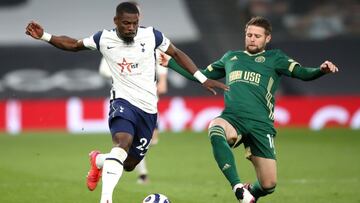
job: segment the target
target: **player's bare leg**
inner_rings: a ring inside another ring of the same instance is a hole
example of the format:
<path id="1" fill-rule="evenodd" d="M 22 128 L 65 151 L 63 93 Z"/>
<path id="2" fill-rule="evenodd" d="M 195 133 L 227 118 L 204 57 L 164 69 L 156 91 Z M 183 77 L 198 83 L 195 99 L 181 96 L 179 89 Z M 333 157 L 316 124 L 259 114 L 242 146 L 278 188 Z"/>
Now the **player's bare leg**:
<path id="1" fill-rule="evenodd" d="M 139 175 L 137 182 L 139 184 L 147 184 L 149 181 L 148 176 L 148 172 L 146 164 L 145 158 L 143 158 L 136 167 L 135 169 L 136 169 Z"/>
<path id="2" fill-rule="evenodd" d="M 254 166 L 256 173 L 258 181 L 257 181 L 249 187 L 249 190 L 253 196 L 257 199 L 263 196 L 273 193 L 275 189 L 277 181 L 277 171 L 276 160 L 254 156 L 252 155 L 250 159 Z"/>
<path id="3" fill-rule="evenodd" d="M 156 130 L 154 130 L 151 142 L 151 145 L 155 145 L 158 144 L 159 140 L 159 132 L 157 128 L 154 129 Z"/>

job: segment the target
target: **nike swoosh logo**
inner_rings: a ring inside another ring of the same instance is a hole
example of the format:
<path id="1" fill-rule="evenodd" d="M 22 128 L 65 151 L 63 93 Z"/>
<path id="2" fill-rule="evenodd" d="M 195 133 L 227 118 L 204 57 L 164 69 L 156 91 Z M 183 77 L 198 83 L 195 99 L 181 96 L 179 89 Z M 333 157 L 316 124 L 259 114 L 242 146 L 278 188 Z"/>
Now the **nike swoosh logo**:
<path id="1" fill-rule="evenodd" d="M 107 174 L 118 175 L 116 173 L 110 172 L 108 170 Z"/>
<path id="2" fill-rule="evenodd" d="M 115 47 L 113 46 L 114 47 L 107 46 L 107 49 L 111 49 Z"/>

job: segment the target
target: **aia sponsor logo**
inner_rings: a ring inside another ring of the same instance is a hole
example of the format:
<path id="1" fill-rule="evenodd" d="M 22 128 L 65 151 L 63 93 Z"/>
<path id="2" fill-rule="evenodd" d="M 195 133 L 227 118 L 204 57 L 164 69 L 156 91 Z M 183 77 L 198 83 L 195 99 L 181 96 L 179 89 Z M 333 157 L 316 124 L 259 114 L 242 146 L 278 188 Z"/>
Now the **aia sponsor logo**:
<path id="1" fill-rule="evenodd" d="M 119 62 L 118 65 L 119 65 L 121 69 L 120 68 L 121 73 L 125 73 L 123 72 L 125 71 L 129 73 L 133 72 L 132 71 L 132 69 L 134 69 L 138 68 L 138 63 L 134 63 L 128 62 L 124 57 L 123 60 L 120 64 Z"/>

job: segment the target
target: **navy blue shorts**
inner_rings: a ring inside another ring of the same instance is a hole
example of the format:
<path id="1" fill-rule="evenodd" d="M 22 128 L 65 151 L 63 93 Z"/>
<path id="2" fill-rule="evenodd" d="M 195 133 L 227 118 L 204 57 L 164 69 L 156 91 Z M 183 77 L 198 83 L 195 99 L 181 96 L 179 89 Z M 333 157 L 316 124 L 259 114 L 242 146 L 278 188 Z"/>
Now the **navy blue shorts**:
<path id="1" fill-rule="evenodd" d="M 128 153 L 128 155 L 139 160 L 142 160 L 148 150 L 157 121 L 157 113 L 153 114 L 147 113 L 123 99 L 116 99 L 110 101 L 110 109 L 109 116 L 108 120 L 109 126 L 112 136 L 119 132 L 125 132 L 131 134 L 133 137 L 133 141 Z"/>

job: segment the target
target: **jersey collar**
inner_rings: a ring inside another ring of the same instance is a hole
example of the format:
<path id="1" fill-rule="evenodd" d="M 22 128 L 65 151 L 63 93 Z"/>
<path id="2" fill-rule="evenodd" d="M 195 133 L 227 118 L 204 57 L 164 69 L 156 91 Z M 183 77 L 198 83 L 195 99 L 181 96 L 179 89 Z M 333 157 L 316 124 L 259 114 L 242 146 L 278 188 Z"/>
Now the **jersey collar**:
<path id="1" fill-rule="evenodd" d="M 247 51 L 244 51 L 244 53 L 250 56 L 254 56 L 259 55 L 265 52 L 265 50 L 262 51 L 255 54 L 252 54 Z"/>

